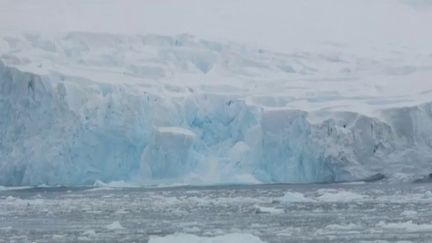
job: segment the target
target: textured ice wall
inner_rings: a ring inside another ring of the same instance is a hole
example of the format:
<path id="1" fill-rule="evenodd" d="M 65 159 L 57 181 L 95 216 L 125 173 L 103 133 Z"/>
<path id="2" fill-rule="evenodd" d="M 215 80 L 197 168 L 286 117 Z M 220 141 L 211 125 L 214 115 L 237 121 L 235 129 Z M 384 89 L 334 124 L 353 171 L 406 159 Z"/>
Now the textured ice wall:
<path id="1" fill-rule="evenodd" d="M 186 35 L 172 37 L 162 36 L 125 36 L 90 33 L 71 33 L 57 37 L 35 34 L 0 36 L 0 152 L 0 185 L 73 185 L 92 184 L 98 180 L 106 182 L 120 180 L 146 184 L 161 183 L 189 183 L 328 182 L 364 179 L 380 173 L 393 180 L 407 180 L 425 175 L 432 171 L 432 116 L 430 98 L 430 68 L 423 64 L 432 63 L 432 57 L 417 55 L 411 59 L 402 54 L 376 61 L 353 55 L 299 52 L 287 54 L 247 48 L 241 45 L 202 41 Z"/>
<path id="2" fill-rule="evenodd" d="M 381 112 L 380 119 L 369 117 L 351 112 L 327 112 L 316 114 L 283 108 L 264 108 L 248 104 L 242 99 L 230 95 L 200 94 L 175 97 L 166 97 L 142 93 L 118 84 L 106 84 L 65 80 L 60 76 L 41 76 L 28 73 L 0 64 L 0 185 L 20 185 L 57 184 L 72 185 L 91 184 L 96 181 L 131 180 L 145 183 L 162 182 L 211 183 L 252 182 L 326 182 L 361 179 L 379 173 L 398 178 L 422 175 L 431 170 L 432 148 L 432 104 L 427 104 L 414 107 L 389 109 Z"/>

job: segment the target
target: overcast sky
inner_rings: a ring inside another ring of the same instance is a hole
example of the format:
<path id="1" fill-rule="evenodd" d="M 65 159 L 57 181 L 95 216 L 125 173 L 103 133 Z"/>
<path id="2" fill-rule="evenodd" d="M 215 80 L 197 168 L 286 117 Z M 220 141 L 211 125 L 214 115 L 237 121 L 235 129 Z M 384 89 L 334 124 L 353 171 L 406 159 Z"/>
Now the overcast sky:
<path id="1" fill-rule="evenodd" d="M 137 34 L 150 33 L 170 34 L 189 33 L 202 38 L 233 41 L 247 43 L 277 50 L 286 50 L 312 44 L 327 42 L 362 47 L 373 45 L 394 45 L 427 49 L 431 46 L 432 40 L 432 1 L 426 0 L 230 0 L 96 0 L 89 1 L 67 0 L 0 0 L 0 30 L 56 32 L 79 31 L 90 31 Z"/>

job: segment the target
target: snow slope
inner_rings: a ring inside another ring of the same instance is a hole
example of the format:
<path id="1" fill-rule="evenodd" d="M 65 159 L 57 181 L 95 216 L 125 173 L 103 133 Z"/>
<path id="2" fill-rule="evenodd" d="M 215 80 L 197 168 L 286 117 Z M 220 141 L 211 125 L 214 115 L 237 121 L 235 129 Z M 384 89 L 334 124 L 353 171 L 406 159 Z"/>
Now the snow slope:
<path id="1" fill-rule="evenodd" d="M 0 185 L 78 185 L 121 180 L 143 184 L 166 183 L 197 183 L 326 182 L 365 179 L 380 173 L 394 180 L 410 180 L 432 172 L 432 46 L 428 45 L 431 35 L 424 20 L 432 19 L 429 8 L 413 1 L 378 1 L 365 6 L 359 1 L 333 1 L 329 4 L 295 1 L 277 2 L 264 6 L 275 14 L 268 25 L 254 26 L 264 34 L 248 33 L 248 24 L 236 19 L 222 19 L 217 28 L 232 22 L 235 28 L 245 27 L 241 36 L 220 30 L 210 33 L 202 30 L 192 16 L 180 30 L 208 38 L 196 37 L 190 34 L 175 34 L 177 30 L 160 28 L 169 34 L 146 34 L 145 24 L 128 26 L 121 32 L 121 21 L 106 33 L 95 32 L 105 28 L 105 22 L 98 27 L 99 19 L 86 20 L 87 12 L 93 13 L 98 5 L 109 14 L 119 5 L 114 1 L 64 1 L 57 3 L 46 1 L 37 6 L 21 0 L 0 2 L 1 19 L 0 48 Z M 233 9 L 242 9 L 241 2 L 200 3 L 190 0 L 182 3 L 149 1 L 145 10 L 168 14 L 160 9 L 179 7 L 180 14 L 190 11 L 188 7 L 195 6 L 199 15 L 209 13 L 208 24 L 225 11 L 229 15 Z M 279 41 L 292 36 L 280 34 L 278 28 L 270 23 L 283 16 L 282 23 L 300 17 L 294 10 L 303 10 L 311 19 L 299 25 L 309 32 L 284 45 Z M 56 6 L 66 4 L 67 13 L 50 26 L 45 17 L 24 22 L 19 18 L 43 6 Z M 347 20 L 339 31 L 334 25 L 338 19 L 328 18 L 328 12 L 307 11 L 319 7 L 328 10 L 335 7 L 344 11 L 335 11 Z M 380 24 L 369 30 L 357 14 L 351 19 L 345 15 L 373 7 L 368 20 Z M 410 20 L 396 28 L 390 27 L 392 20 L 402 16 Z M 128 9 L 141 3 L 131 0 L 126 7 L 132 18 L 138 18 L 138 12 Z M 263 4 L 252 0 L 248 9 L 259 12 Z M 292 16 L 277 10 L 277 6 L 292 7 Z M 153 28 L 169 26 L 169 21 L 148 26 Z M 313 21 L 313 15 L 325 20 L 321 25 Z M 72 16 L 83 18 L 76 22 L 66 21 Z M 238 16 L 248 17 L 250 13 L 243 9 Z M 392 10 L 383 19 L 382 14 L 389 6 Z M 65 27 L 63 32 L 56 31 L 55 24 Z M 84 13 L 81 17 L 78 9 L 87 4 Z M 328 35 L 322 35 L 326 26 L 332 29 Z M 407 33 L 418 34 L 416 38 L 406 37 Z M 252 36 L 256 37 L 256 44 L 248 41 Z M 357 27 L 350 30 L 348 24 Z"/>

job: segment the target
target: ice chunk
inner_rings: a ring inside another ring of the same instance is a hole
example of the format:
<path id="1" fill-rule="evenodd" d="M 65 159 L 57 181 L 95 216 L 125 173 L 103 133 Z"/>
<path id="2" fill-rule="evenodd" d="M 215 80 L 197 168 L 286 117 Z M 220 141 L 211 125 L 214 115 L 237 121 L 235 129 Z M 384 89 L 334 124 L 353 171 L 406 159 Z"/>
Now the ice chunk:
<path id="1" fill-rule="evenodd" d="M 125 228 L 120 224 L 120 222 L 118 221 L 116 221 L 112 223 L 108 225 L 107 224 L 105 228 L 109 230 L 121 230 Z"/>
<path id="2" fill-rule="evenodd" d="M 341 231 L 345 231 L 358 230 L 362 228 L 362 226 L 353 223 L 349 223 L 344 225 L 335 224 L 331 224 L 326 226 L 325 229 L 328 230 L 340 232 Z"/>
<path id="3" fill-rule="evenodd" d="M 321 195 L 316 198 L 320 201 L 329 202 L 340 202 L 357 201 L 361 201 L 367 199 L 367 196 L 363 195 L 353 192 L 341 190 L 339 191 L 325 192 Z"/>
<path id="4" fill-rule="evenodd" d="M 401 222 L 390 222 L 380 221 L 377 225 L 376 223 L 376 227 L 385 229 L 390 230 L 400 231 L 400 230 L 408 232 L 428 232 L 432 231 L 432 224 L 417 224 L 410 220 L 411 221 Z"/>
<path id="5" fill-rule="evenodd" d="M 255 206 L 256 213 L 259 214 L 283 214 L 284 212 L 284 210 L 279 208 L 269 207 L 259 206 Z"/>
<path id="6" fill-rule="evenodd" d="M 249 234 L 235 233 L 231 233 L 233 234 L 228 234 L 219 236 L 211 237 L 200 237 L 195 235 L 187 234 L 178 234 L 170 235 L 162 237 L 150 237 L 149 243 L 236 243 L 240 242 L 257 243 L 265 243 L 257 237 Z"/>
<path id="7" fill-rule="evenodd" d="M 416 218 L 418 214 L 417 211 L 411 210 L 405 210 L 399 215 L 409 218 Z"/>
<path id="8" fill-rule="evenodd" d="M 286 192 L 283 197 L 279 198 L 280 201 L 284 203 L 297 203 L 308 202 L 312 202 L 315 200 L 305 197 L 303 193 L 295 192 Z"/>
<path id="9" fill-rule="evenodd" d="M 85 230 L 82 234 L 82 235 L 90 237 L 96 237 L 97 235 L 95 231 L 91 229 L 87 230 Z"/>

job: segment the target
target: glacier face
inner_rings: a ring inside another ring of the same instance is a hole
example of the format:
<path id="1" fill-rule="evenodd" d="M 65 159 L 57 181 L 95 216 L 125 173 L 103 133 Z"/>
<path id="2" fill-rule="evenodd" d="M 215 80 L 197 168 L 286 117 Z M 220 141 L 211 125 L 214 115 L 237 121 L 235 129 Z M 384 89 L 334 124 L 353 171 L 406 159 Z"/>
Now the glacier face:
<path id="1" fill-rule="evenodd" d="M 230 44 L 198 40 L 190 36 L 128 36 L 88 33 L 70 33 L 55 37 L 30 34 L 14 36 L 6 35 L 1 39 L 0 86 L 0 185 L 89 185 L 99 180 L 105 182 L 122 180 L 143 184 L 166 183 L 266 183 L 283 182 L 296 183 L 344 181 L 364 179 L 380 173 L 393 180 L 406 180 L 432 172 L 432 99 L 426 89 L 432 88 L 428 79 L 431 70 L 413 65 L 410 69 L 400 64 L 399 60 L 379 63 L 357 56 L 329 53 L 277 53 Z M 410 82 L 424 85 L 402 95 L 398 92 Z M 432 62 L 428 56 L 419 59 L 418 63 Z M 366 81 L 358 75 L 364 75 L 374 81 Z"/>

